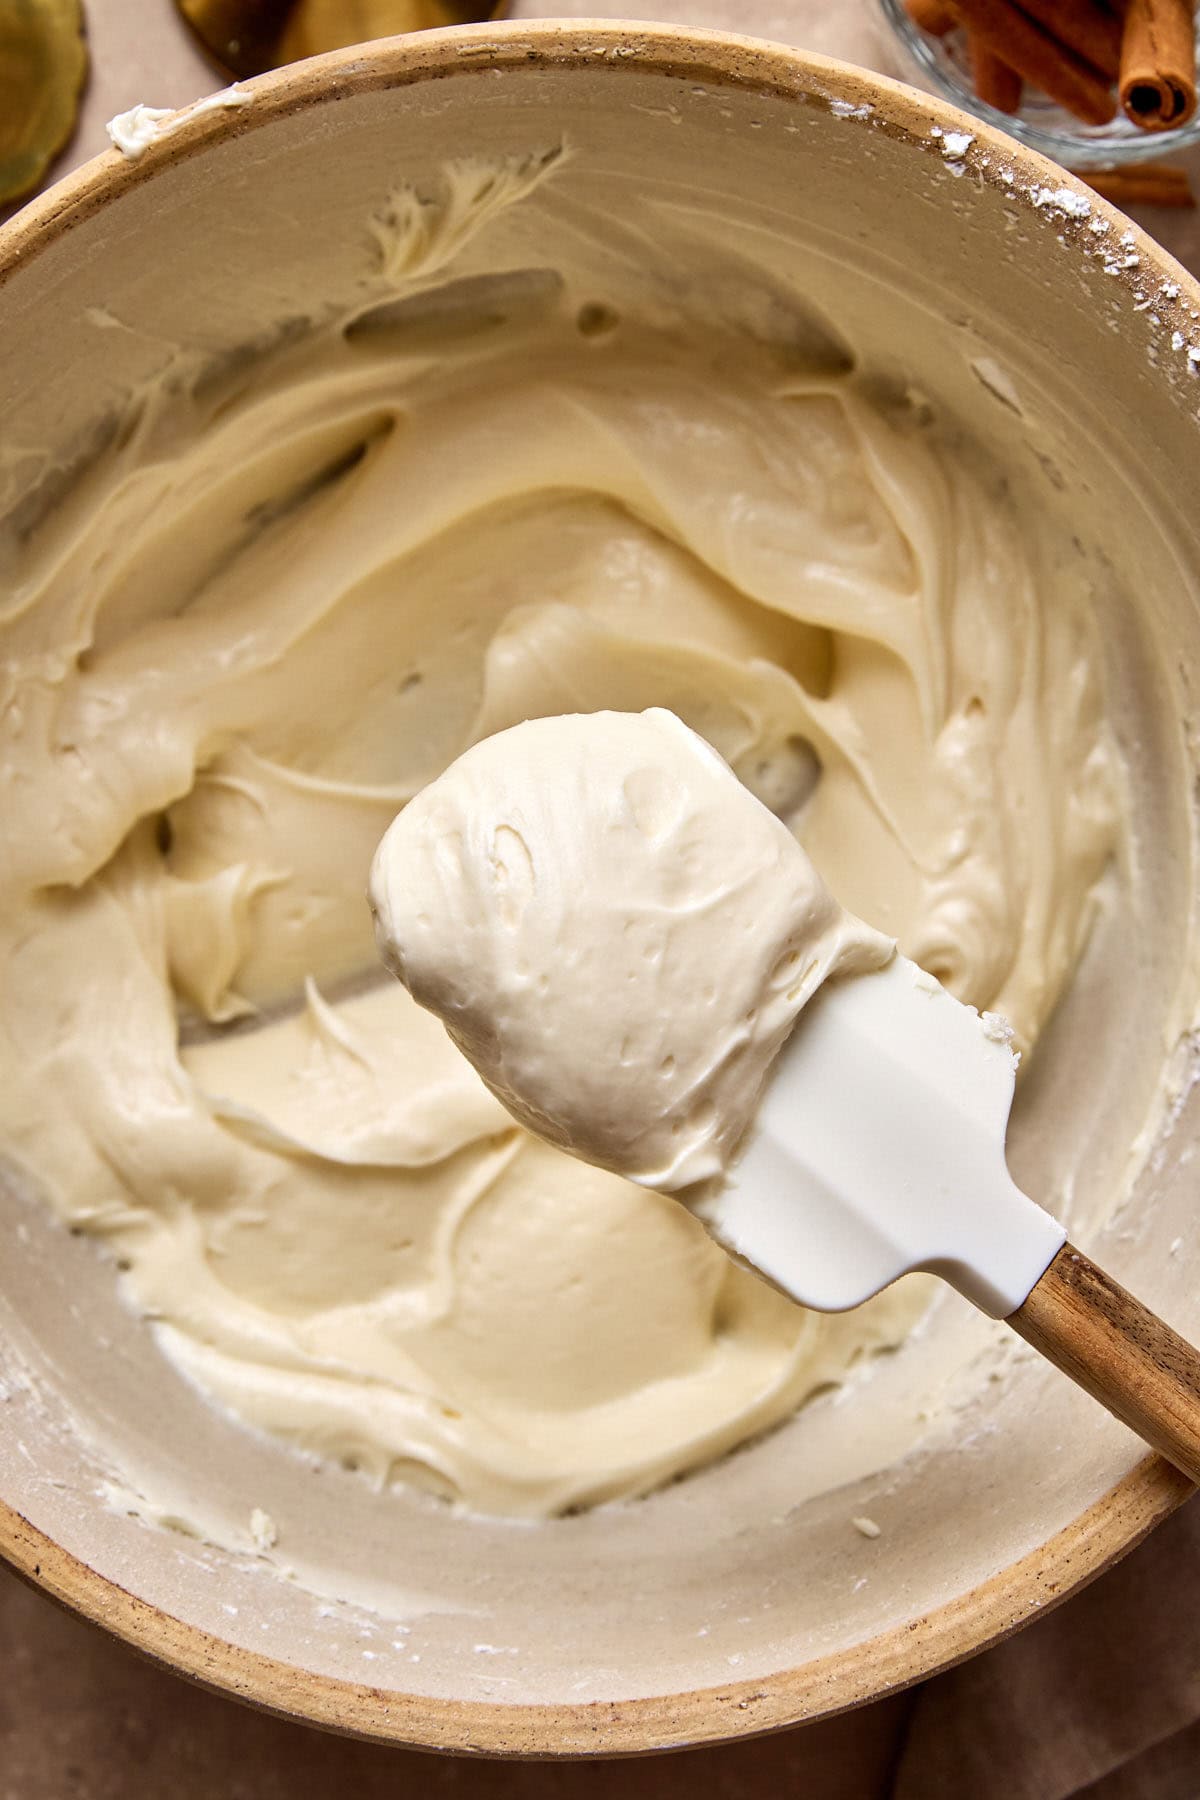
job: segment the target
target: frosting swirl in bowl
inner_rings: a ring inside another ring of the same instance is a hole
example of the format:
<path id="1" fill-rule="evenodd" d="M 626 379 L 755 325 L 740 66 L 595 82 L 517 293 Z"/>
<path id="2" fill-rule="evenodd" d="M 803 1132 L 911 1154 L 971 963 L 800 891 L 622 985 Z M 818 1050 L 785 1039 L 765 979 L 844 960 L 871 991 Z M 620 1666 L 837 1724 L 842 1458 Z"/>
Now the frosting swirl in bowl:
<path id="1" fill-rule="evenodd" d="M 0 1123 L 6 1144 L 65 1218 L 108 1242 L 168 1355 L 242 1420 L 375 1475 L 419 1480 L 475 1509 L 537 1516 L 649 1488 L 771 1425 L 872 1346 L 899 1341 L 922 1301 L 906 1286 L 843 1319 L 809 1317 L 723 1258 L 679 1207 L 532 1142 L 408 995 L 378 982 L 365 885 L 375 845 L 395 812 L 470 744 L 520 720 L 558 713 L 669 707 L 710 742 L 808 849 L 839 898 L 976 1005 L 1004 1011 L 1029 1049 L 1072 972 L 1099 876 L 1120 840 L 1119 780 L 1086 592 L 1060 582 L 1046 527 L 1015 517 L 1002 489 L 934 432 L 887 415 L 838 366 L 800 369 L 733 323 L 686 330 L 583 313 L 552 279 L 526 285 L 485 329 L 472 295 L 320 324 L 244 369 L 159 391 L 19 552 L 3 622 Z"/>

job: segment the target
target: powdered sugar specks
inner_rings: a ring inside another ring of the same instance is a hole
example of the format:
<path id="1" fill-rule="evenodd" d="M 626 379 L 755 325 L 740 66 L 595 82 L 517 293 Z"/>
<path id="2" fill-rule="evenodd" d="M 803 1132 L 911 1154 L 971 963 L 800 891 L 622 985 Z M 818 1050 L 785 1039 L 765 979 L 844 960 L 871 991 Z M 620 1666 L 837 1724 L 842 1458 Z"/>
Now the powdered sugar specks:
<path id="1" fill-rule="evenodd" d="M 1065 186 L 1055 188 L 1036 186 L 1031 191 L 1031 198 L 1036 208 L 1054 208 L 1070 217 L 1083 219 L 1091 217 L 1092 208 L 1087 199 Z"/>

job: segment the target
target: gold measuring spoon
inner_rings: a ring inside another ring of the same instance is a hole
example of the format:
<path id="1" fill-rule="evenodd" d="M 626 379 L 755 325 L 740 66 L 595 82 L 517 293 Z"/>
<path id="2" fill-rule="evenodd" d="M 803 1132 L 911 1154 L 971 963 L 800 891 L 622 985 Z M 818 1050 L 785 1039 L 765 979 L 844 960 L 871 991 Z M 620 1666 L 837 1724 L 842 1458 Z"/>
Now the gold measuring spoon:
<path id="1" fill-rule="evenodd" d="M 435 28 L 481 22 L 501 17 L 507 10 L 507 0 L 492 5 L 486 0 L 175 0 L 177 8 L 210 57 L 225 74 L 244 79 L 293 61 L 376 38 Z"/>
<path id="2" fill-rule="evenodd" d="M 32 192 L 74 129 L 88 65 L 81 0 L 0 0 L 0 204 Z"/>

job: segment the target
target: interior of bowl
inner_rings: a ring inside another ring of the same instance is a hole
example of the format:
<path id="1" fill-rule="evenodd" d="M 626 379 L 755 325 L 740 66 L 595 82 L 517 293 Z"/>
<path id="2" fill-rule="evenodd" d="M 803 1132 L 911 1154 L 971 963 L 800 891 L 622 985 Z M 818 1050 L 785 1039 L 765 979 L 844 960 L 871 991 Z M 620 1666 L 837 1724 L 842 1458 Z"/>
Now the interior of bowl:
<path id="1" fill-rule="evenodd" d="M 132 162 L 103 157 L 10 226 L 0 258 L 0 401 L 6 421 L 6 510 L 58 503 L 121 400 L 175 356 L 241 356 L 357 292 L 379 253 L 370 225 L 398 188 L 429 192 L 456 157 L 521 158 L 569 147 L 551 184 L 480 232 L 446 270 L 446 282 L 552 270 L 561 306 L 689 307 L 672 259 L 698 232 L 796 298 L 789 327 L 883 403 L 926 406 L 1001 465 L 1017 503 L 1051 519 L 1088 562 L 1129 773 L 1132 849 L 1152 910 L 1114 909 L 1093 940 L 1020 1096 L 1011 1139 L 1013 1171 L 1112 1271 L 1186 1332 L 1200 1332 L 1189 1173 L 1197 1120 L 1184 1069 L 1162 1113 L 1162 1054 L 1191 1021 L 1193 683 L 1200 660 L 1195 584 L 1200 555 L 1187 480 L 1197 449 L 1195 370 L 1186 355 L 1200 296 L 1149 242 L 1056 171 L 932 101 L 852 70 L 717 36 L 581 26 L 425 35 L 340 55 L 251 83 L 247 105 L 197 116 Z M 1182 1497 L 1186 1486 L 1079 1392 L 947 1293 L 901 1350 L 734 1455 L 646 1498 L 532 1525 L 466 1516 L 403 1486 L 378 1493 L 343 1469 L 314 1470 L 216 1413 L 155 1350 L 96 1255 L 15 1178 L 3 1189 L 0 1293 L 7 1554 L 52 1591 L 204 1680 L 345 1729 L 443 1747 L 540 1753 L 630 1750 L 755 1730 L 856 1703 L 970 1650 L 1086 1580 Z M 570 209 L 617 217 L 637 230 L 645 265 L 619 277 Z M 278 1522 L 277 1542 L 257 1541 L 248 1523 L 257 1508 Z"/>

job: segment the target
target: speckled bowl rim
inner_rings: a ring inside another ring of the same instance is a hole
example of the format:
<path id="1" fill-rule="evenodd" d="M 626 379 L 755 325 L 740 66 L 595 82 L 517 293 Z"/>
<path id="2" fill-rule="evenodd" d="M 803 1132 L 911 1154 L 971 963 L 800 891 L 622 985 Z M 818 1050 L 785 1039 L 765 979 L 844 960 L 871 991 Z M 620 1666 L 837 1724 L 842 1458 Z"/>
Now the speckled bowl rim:
<path id="1" fill-rule="evenodd" d="M 1149 1456 L 1045 1543 L 955 1599 L 855 1645 L 758 1679 L 655 1697 L 603 1703 L 506 1705 L 414 1695 L 345 1681 L 230 1644 L 135 1596 L 67 1551 L 0 1501 L 0 1557 L 47 1595 L 173 1671 L 238 1700 L 349 1735 L 452 1753 L 535 1758 L 630 1755 L 755 1735 L 842 1712 L 903 1688 L 994 1643 L 1076 1591 L 1131 1549 L 1193 1492 L 1190 1482 L 1158 1457 Z M 588 20 L 497 24 L 383 40 L 284 68 L 250 82 L 254 105 L 195 113 L 133 162 L 109 151 L 69 175 L 0 227 L 0 286 L 116 197 L 208 146 L 350 94 L 477 75 L 482 68 L 579 67 L 606 79 L 656 73 L 778 97 L 801 96 L 838 103 L 839 111 L 869 103 L 871 129 L 920 141 L 936 155 L 929 129 L 968 130 L 988 157 L 975 171 L 990 186 L 1008 169 L 1024 187 L 1070 188 L 1098 214 L 1133 234 L 1142 264 L 1178 287 L 1180 305 L 1200 310 L 1200 285 L 1149 237 L 1058 166 L 953 106 L 866 71 L 781 46 L 719 32 Z"/>

